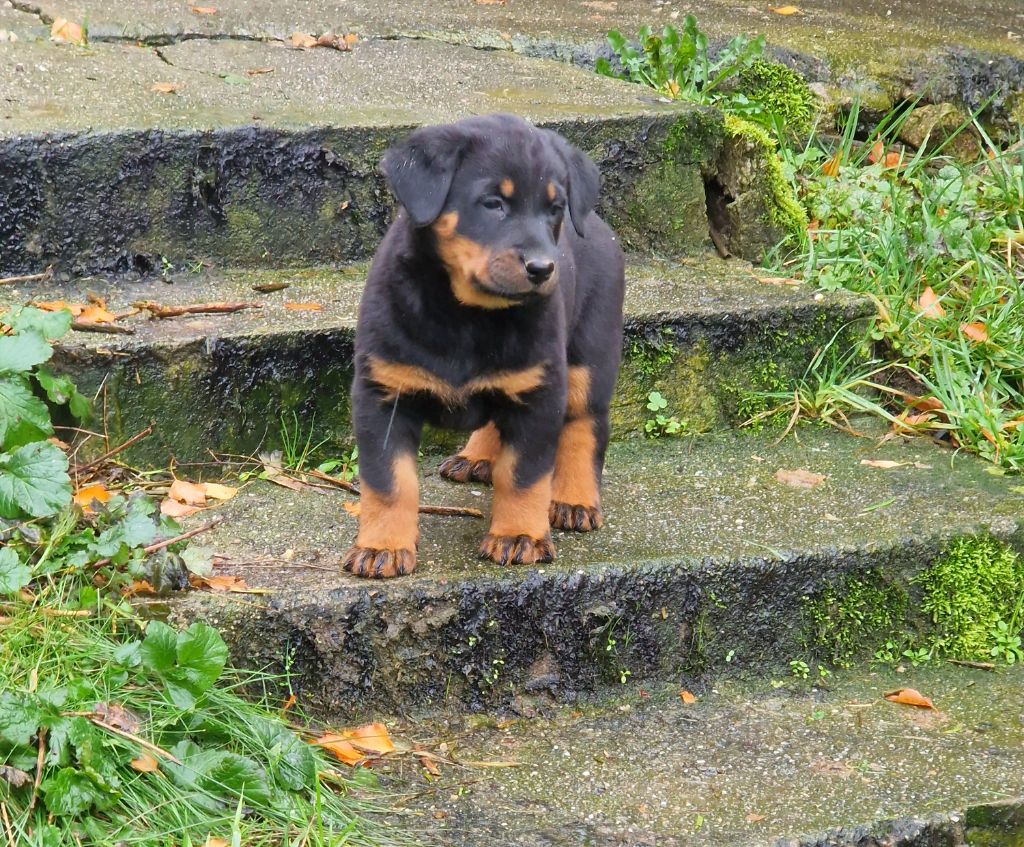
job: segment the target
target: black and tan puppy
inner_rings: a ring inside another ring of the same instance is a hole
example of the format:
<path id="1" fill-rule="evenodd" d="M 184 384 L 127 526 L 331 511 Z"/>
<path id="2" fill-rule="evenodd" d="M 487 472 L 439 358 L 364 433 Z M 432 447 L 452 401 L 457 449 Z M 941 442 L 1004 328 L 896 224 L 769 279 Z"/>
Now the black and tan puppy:
<path id="1" fill-rule="evenodd" d="M 602 526 L 599 489 L 608 434 L 608 411 L 621 355 L 624 258 L 613 232 L 593 211 L 599 191 L 599 173 L 589 158 L 556 134 L 505 114 L 420 129 L 385 154 L 381 167 L 402 208 L 375 255 L 363 297 L 356 336 L 356 368 L 352 400 L 362 491 L 358 537 L 342 561 L 345 571 L 374 579 L 409 574 L 415 567 L 418 536 L 417 451 L 424 423 L 474 432 L 463 449 L 441 465 L 441 474 L 451 480 L 492 482 L 494 490 L 491 524 L 479 554 L 502 564 L 548 562 L 555 556 L 549 527 L 587 532 Z"/>

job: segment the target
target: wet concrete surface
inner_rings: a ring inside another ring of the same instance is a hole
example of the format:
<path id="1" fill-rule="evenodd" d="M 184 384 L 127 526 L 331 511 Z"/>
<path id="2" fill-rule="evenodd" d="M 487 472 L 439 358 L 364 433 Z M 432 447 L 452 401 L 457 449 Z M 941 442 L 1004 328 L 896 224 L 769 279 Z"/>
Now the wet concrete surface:
<path id="1" fill-rule="evenodd" d="M 102 298 L 111 312 L 122 314 L 133 311 L 134 302 L 151 301 L 172 307 L 217 302 L 250 303 L 259 306 L 229 314 L 187 316 L 154 321 L 145 310 L 117 321 L 116 325 L 133 330 L 131 335 L 73 332 L 63 340 L 61 347 L 126 351 L 155 346 L 173 348 L 208 338 L 228 338 L 332 330 L 354 330 L 367 266 L 358 264 L 338 268 L 274 269 L 205 269 L 200 265 L 195 273 L 172 272 L 165 278 L 156 273 L 145 279 L 127 280 L 114 276 L 88 276 L 46 283 L 32 282 L 0 287 L 0 307 L 42 302 L 88 303 L 90 296 Z M 867 312 L 858 299 L 843 292 L 818 292 L 807 285 L 788 285 L 740 260 L 726 261 L 708 255 L 674 260 L 633 257 L 627 270 L 626 316 L 630 324 L 689 323 L 736 319 L 770 324 L 774 315 L 808 309 L 848 311 L 851 316 Z M 260 293 L 252 286 L 287 285 L 280 291 Z"/>
<path id="2" fill-rule="evenodd" d="M 221 129 L 234 126 L 310 127 L 403 126 L 444 122 L 468 115 L 511 110 L 538 122 L 567 118 L 605 118 L 671 109 L 645 90 L 558 62 L 531 59 L 505 52 L 486 52 L 430 41 L 369 42 L 347 52 L 321 48 L 302 51 L 277 43 L 200 40 L 155 49 L 134 43 L 96 44 L 86 48 L 43 42 L 0 43 L 0 137 L 36 133 L 149 129 Z M 151 90 L 158 84 L 177 86 L 170 94 Z"/>
<path id="3" fill-rule="evenodd" d="M 630 681 L 662 680 L 742 668 L 782 668 L 804 648 L 803 600 L 848 575 L 881 574 L 884 580 L 905 580 L 934 561 L 952 538 L 985 530 L 1020 546 L 1024 497 L 978 462 L 919 441 L 883 444 L 821 429 L 803 428 L 777 447 L 770 436 L 731 434 L 658 442 L 633 439 L 610 447 L 604 489 L 605 527 L 592 534 L 555 533 L 557 561 L 537 567 L 501 567 L 478 559 L 475 552 L 486 526 L 482 519 L 422 516 L 417 571 L 401 579 L 369 582 L 340 572 L 337 563 L 355 535 L 356 521 L 342 506 L 354 498 L 340 491 L 295 492 L 266 483 L 249 484 L 216 511 L 189 519 L 186 528 L 219 515 L 225 519 L 204 541 L 229 560 L 222 568 L 271 593 L 255 597 L 195 593 L 150 605 L 150 611 L 183 622 L 204 619 L 220 627 L 241 666 L 278 669 L 288 654 L 290 683 L 310 709 L 333 717 L 450 705 L 481 709 L 501 706 L 525 691 L 549 692 L 564 702 L 630 672 Z M 489 489 L 448 483 L 436 475 L 437 455 L 423 460 L 422 503 L 488 509 Z M 814 490 L 795 489 L 774 478 L 779 469 L 805 469 L 828 477 Z M 861 464 L 879 458 L 907 463 L 887 471 Z M 607 652 L 607 633 L 616 633 L 615 652 Z"/>
<path id="4" fill-rule="evenodd" d="M 454 0 L 389 3 L 370 0 L 330 0 L 321 3 L 221 0 L 212 16 L 190 13 L 187 4 L 176 5 L 150 0 L 128 4 L 112 0 L 23 0 L 18 6 L 39 11 L 46 20 L 60 14 L 73 20 L 89 20 L 93 37 L 164 40 L 200 37 L 285 38 L 298 29 L 312 33 L 353 31 L 365 37 L 419 36 L 471 43 L 480 46 L 570 54 L 564 45 L 587 45 L 603 40 L 605 32 L 612 27 L 631 34 L 640 26 L 676 23 L 687 13 L 696 14 L 702 27 L 714 37 L 764 33 L 772 44 L 822 58 L 832 57 L 855 69 L 857 55 L 896 67 L 908 60 L 907 52 L 938 47 L 968 47 L 1024 57 L 1024 14 L 1016 0 L 981 0 L 967 4 L 958 0 L 807 0 L 796 4 L 801 12 L 786 17 L 774 13 L 770 3 L 741 0 L 709 0 L 700 4 L 675 0 L 564 0 L 555 4 L 541 0 L 508 0 L 502 3 L 482 3 Z"/>
<path id="5" fill-rule="evenodd" d="M 982 832 L 975 824 L 986 815 L 965 812 L 971 805 L 1024 797 L 1024 668 L 1011 668 L 994 673 L 948 666 L 899 672 L 882 668 L 840 673 L 820 689 L 792 680 L 722 680 L 694 692 L 697 701 L 689 706 L 680 701 L 681 684 L 628 685 L 571 707 L 534 704 L 527 716 L 513 713 L 488 720 L 476 715 L 394 722 L 393 732 L 424 743 L 449 762 L 491 763 L 491 767 L 442 763 L 440 780 L 428 780 L 414 761 L 395 766 L 388 786 L 410 794 L 405 806 L 438 843 L 457 847 L 486 844 L 531 847 L 676 847 L 681 844 L 792 847 L 799 845 L 1019 845 L 1024 829 Z M 885 702 L 882 693 L 901 687 L 914 687 L 934 700 L 936 712 Z"/>

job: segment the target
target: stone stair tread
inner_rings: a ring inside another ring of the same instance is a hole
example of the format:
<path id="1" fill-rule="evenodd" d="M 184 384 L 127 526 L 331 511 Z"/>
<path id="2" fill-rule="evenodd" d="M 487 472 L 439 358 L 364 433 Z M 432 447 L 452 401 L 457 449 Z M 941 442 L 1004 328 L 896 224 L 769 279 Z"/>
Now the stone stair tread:
<path id="1" fill-rule="evenodd" d="M 86 303 L 91 295 L 102 298 L 113 313 L 129 312 L 136 301 L 153 301 L 169 307 L 219 302 L 260 303 L 261 307 L 228 314 L 199 314 L 153 321 L 146 312 L 119 320 L 116 324 L 134 330 L 134 335 L 73 332 L 62 341 L 63 348 L 119 350 L 186 345 L 205 340 L 288 333 L 311 333 L 334 330 L 354 330 L 367 266 L 358 264 L 338 268 L 208 270 L 196 275 L 176 274 L 168 282 L 157 276 L 135 281 L 88 276 L 47 283 L 27 283 L 0 287 L 0 306 L 38 302 Z M 844 293 L 820 293 L 806 285 L 787 285 L 772 277 L 740 260 L 722 260 L 710 255 L 672 260 L 632 257 L 627 268 L 626 319 L 637 324 L 657 321 L 710 322 L 741 316 L 748 321 L 768 321 L 773 314 L 803 309 L 844 310 L 853 318 L 871 313 L 869 301 Z M 285 282 L 290 287 L 273 293 L 257 293 L 251 286 Z M 321 306 L 317 311 L 287 309 L 287 304 Z"/>
<path id="2" fill-rule="evenodd" d="M 661 102 L 649 91 L 563 63 L 424 40 L 372 41 L 347 54 L 324 48 L 301 50 L 267 42 L 193 40 L 161 47 L 158 54 L 152 48 L 128 43 L 94 43 L 87 51 L 41 42 L 0 43 L 0 78 L 6 96 L 17 108 L 0 108 L 0 139 L 40 133 L 125 132 L 136 130 L 206 130 L 253 126 L 301 129 L 312 127 L 400 127 L 449 121 L 470 114 L 512 110 L 537 122 L 577 119 L 602 119 L 677 111 L 682 107 Z M 169 94 L 150 90 L 161 82 L 181 86 Z M 271 67 L 273 72 L 246 73 Z"/>
<path id="3" fill-rule="evenodd" d="M 733 845 L 737 847 L 843 847 L 847 845 L 1018 844 L 1024 812 L 1024 728 L 1019 709 L 1024 667 L 997 674 L 945 666 L 901 672 L 882 667 L 843 672 L 813 690 L 792 682 L 778 691 L 765 680 L 721 680 L 706 688 L 694 688 L 698 702 L 687 706 L 679 700 L 680 685 L 624 686 L 594 701 L 553 708 L 544 704 L 521 704 L 520 714 L 488 725 L 477 716 L 444 725 L 398 723 L 394 731 L 452 741 L 459 761 L 517 761 L 521 766 L 490 769 L 482 783 L 459 788 L 467 772 L 442 765 L 442 778 L 434 788 L 418 783 L 409 808 L 428 822 L 438 842 L 455 847 L 497 843 L 510 847 L 559 847 L 585 843 L 607 847 L 626 845 Z M 939 711 L 928 712 L 883 701 L 883 692 L 910 686 L 932 697 Z M 999 836 L 999 818 L 1018 822 Z M 953 836 L 966 829 L 966 842 Z"/>
<path id="4" fill-rule="evenodd" d="M 279 560 L 280 568 L 226 567 L 256 587 L 271 588 L 273 605 L 330 605 L 368 590 L 379 596 L 459 593 L 459 585 L 498 581 L 505 593 L 543 579 L 564 580 L 576 574 L 694 571 L 750 568 L 768 573 L 777 571 L 786 590 L 793 590 L 784 575 L 792 559 L 819 558 L 823 568 L 844 552 L 895 548 L 912 540 L 920 544 L 990 527 L 1001 536 L 1015 531 L 1024 521 L 1024 497 L 1007 480 L 988 474 L 984 464 L 919 439 L 878 444 L 879 431 L 864 423 L 873 437 L 855 438 L 832 429 L 802 428 L 777 446 L 766 436 L 732 432 L 693 438 L 628 440 L 610 445 L 603 492 L 606 526 L 594 534 L 556 532 L 557 561 L 535 567 L 502 567 L 478 560 L 475 549 L 487 526 L 482 520 L 422 515 L 418 568 L 413 575 L 397 580 L 367 581 L 337 571 L 338 560 L 354 536 L 357 520 L 342 509 L 356 498 L 342 491 L 295 492 L 263 481 L 244 487 L 235 498 L 214 510 L 225 522 L 206 536 L 206 543 L 234 561 Z M 491 494 L 488 486 L 451 484 L 436 475 L 437 455 L 421 460 L 422 503 L 474 507 L 488 512 Z M 827 480 L 812 490 L 796 489 L 773 478 L 779 469 L 824 473 Z M 860 464 L 864 460 L 886 459 L 906 464 L 886 470 Z M 211 517 L 205 514 L 187 521 L 189 527 Z M 290 549 L 290 562 L 280 559 Z"/>

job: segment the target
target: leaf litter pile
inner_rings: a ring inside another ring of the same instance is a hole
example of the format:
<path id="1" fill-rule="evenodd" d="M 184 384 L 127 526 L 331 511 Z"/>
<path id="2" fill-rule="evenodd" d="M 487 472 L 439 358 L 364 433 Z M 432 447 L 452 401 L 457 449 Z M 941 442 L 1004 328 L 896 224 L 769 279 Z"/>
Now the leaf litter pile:
<path id="1" fill-rule="evenodd" d="M 246 590 L 237 579 L 213 573 L 214 553 L 190 542 L 216 523 L 216 518 L 186 531 L 173 515 L 182 509 L 208 510 L 236 495 L 238 487 L 220 482 L 194 482 L 172 472 L 139 478 L 117 459 L 126 448 L 150 435 L 148 428 L 122 444 L 92 448 L 91 404 L 68 379 L 47 369 L 54 342 L 68 332 L 82 312 L 15 307 L 0 314 L 0 632 L 0 844 L 35 847 L 194 844 L 413 844 L 393 822 L 385 827 L 386 799 L 361 767 L 382 757 L 407 757 L 418 764 L 428 754 L 388 739 L 386 728 L 339 730 L 311 727 L 292 698 L 281 707 L 268 692 L 282 688 L 280 678 L 230 668 L 227 646 L 216 629 L 199 621 L 182 630 L 141 616 L 133 605 L 139 594 L 162 594 L 196 584 L 218 590 Z M 79 427 L 56 427 L 53 417 L 78 419 Z"/>

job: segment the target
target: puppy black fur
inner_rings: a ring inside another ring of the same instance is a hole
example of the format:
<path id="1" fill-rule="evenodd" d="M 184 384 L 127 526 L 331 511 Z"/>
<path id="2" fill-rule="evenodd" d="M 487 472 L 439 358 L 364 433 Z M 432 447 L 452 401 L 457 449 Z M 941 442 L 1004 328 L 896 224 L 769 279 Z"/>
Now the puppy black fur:
<path id="1" fill-rule="evenodd" d="M 599 490 L 608 435 L 608 411 L 621 356 L 624 258 L 614 233 L 594 212 L 600 177 L 592 161 L 557 134 L 508 115 L 493 115 L 419 130 L 385 154 L 381 167 L 402 207 L 375 255 L 363 296 L 357 329 L 352 408 L 359 453 L 362 498 L 358 539 L 343 559 L 344 570 L 365 577 L 392 577 L 412 571 L 418 538 L 416 457 L 423 423 L 473 432 L 465 448 L 442 464 L 441 474 L 455 481 L 493 482 L 494 494 L 491 527 L 480 548 L 481 555 L 507 565 L 550 561 L 554 556 L 549 527 L 580 531 L 596 530 L 602 523 Z"/>

